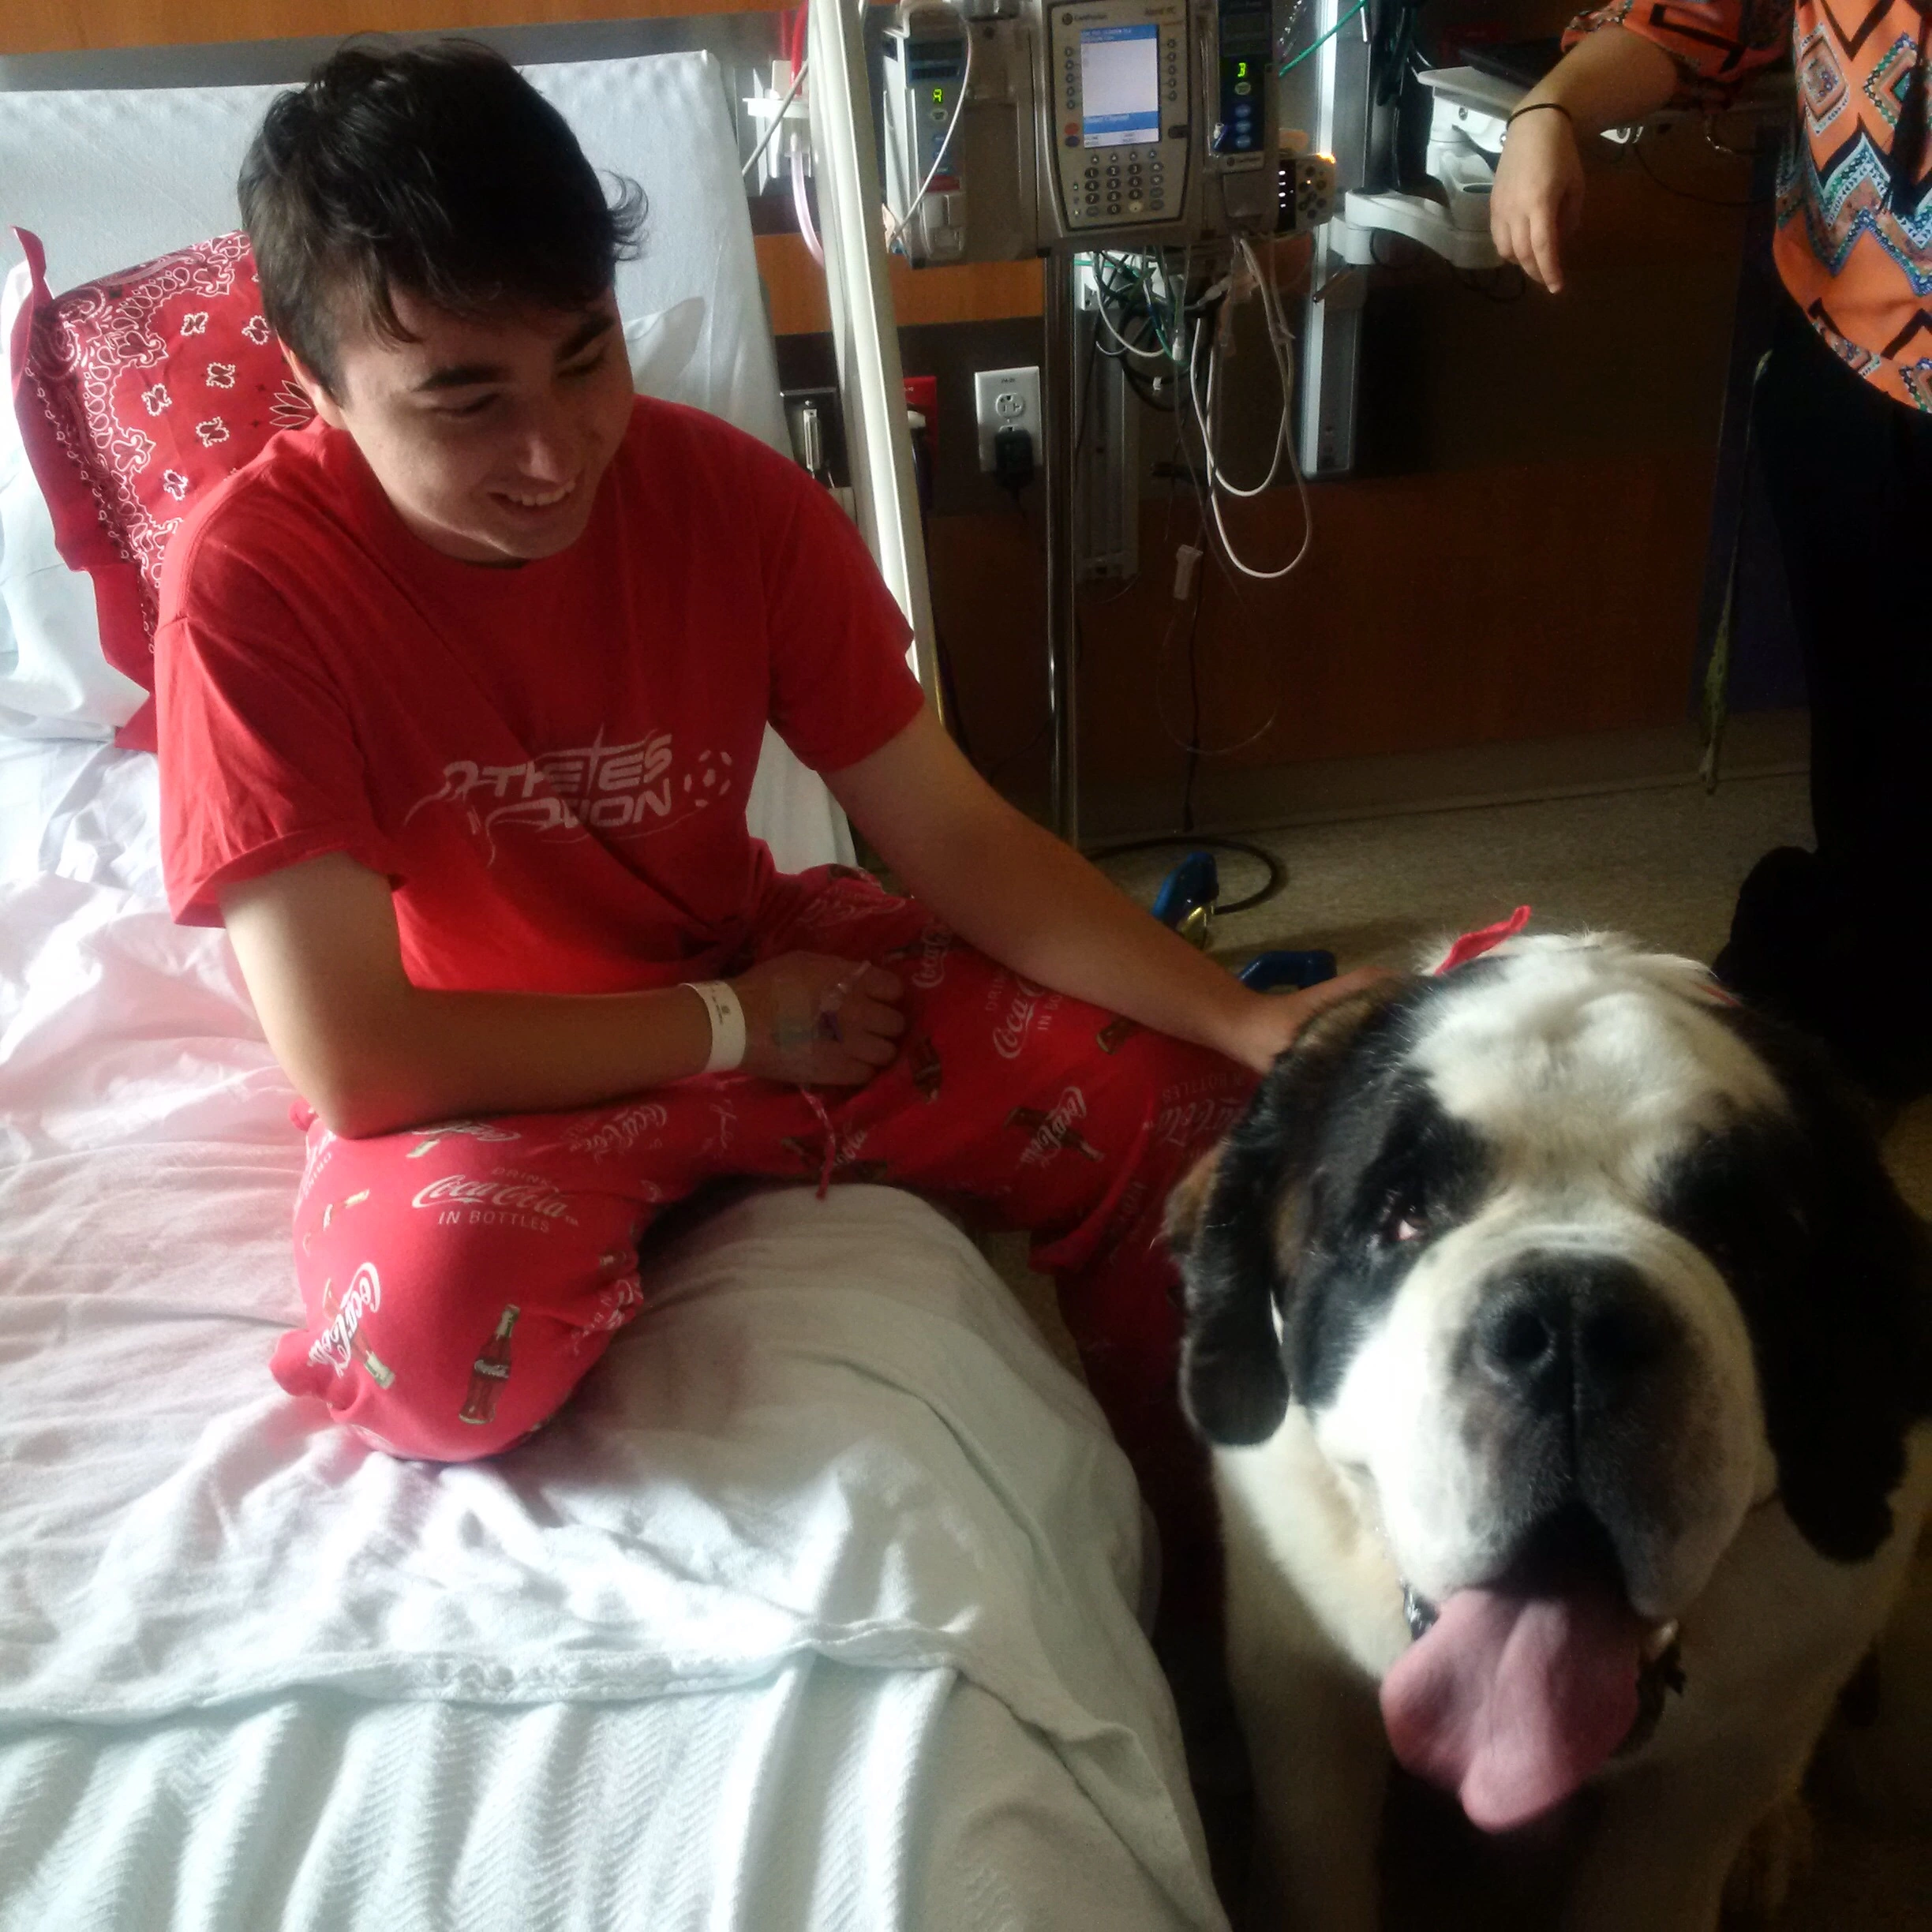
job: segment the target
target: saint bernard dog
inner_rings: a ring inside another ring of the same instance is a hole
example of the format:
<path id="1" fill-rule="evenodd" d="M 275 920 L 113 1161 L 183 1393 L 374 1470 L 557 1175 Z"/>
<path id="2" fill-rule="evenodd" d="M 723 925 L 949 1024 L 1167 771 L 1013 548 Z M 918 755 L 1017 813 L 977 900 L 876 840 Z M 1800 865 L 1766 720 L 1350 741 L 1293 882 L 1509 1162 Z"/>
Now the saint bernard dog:
<path id="1" fill-rule="evenodd" d="M 1932 1295 L 1923 1230 L 1892 1187 L 1860 1110 L 1807 1045 L 1730 1002 L 1699 965 L 1594 938 L 1515 938 L 1449 971 L 1384 984 L 1324 1011 L 1273 1067 L 1240 1122 L 1174 1194 L 1169 1232 L 1186 1282 L 1184 1403 L 1211 1448 L 1226 1556 L 1229 1676 L 1253 1765 L 1256 1803 L 1256 1932 L 1360 1932 L 1376 1924 L 1376 1844 L 1391 1761 L 1455 1793 L 1475 1825 L 1501 1833 L 1563 1807 L 1578 1848 L 1561 1923 L 1593 1932 L 1710 1932 L 1732 1866 L 1762 1820 L 1788 1806 L 1821 1731 L 1898 1595 L 1932 1489 Z"/>

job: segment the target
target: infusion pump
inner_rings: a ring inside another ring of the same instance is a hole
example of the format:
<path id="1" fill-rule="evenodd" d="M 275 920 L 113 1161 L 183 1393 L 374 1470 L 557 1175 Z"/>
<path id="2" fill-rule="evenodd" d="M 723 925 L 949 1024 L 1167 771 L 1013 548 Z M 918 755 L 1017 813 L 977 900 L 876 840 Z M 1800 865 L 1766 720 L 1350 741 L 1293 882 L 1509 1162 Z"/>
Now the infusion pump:
<path id="1" fill-rule="evenodd" d="M 914 264 L 1017 259 L 1065 245 L 1151 247 L 1273 231 L 1280 208 L 1271 0 L 905 0 L 883 35 L 882 139 L 886 194 L 900 244 Z"/>

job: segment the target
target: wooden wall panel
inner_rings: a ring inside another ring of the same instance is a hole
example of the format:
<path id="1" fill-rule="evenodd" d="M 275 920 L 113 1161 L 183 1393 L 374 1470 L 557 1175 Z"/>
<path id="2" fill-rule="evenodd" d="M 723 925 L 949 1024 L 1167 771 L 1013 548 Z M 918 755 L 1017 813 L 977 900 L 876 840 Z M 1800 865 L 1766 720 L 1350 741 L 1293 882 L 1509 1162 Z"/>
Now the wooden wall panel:
<path id="1" fill-rule="evenodd" d="M 969 323 L 1040 314 L 1043 301 L 1041 268 L 1038 260 L 914 269 L 896 257 L 889 264 L 894 313 L 901 328 L 930 323 Z M 819 333 L 830 328 L 824 270 L 814 262 L 798 234 L 758 235 L 754 239 L 760 272 L 767 291 L 773 331 L 781 335 Z"/>
<path id="2" fill-rule="evenodd" d="M 0 54 L 333 36 L 369 32 L 439 31 L 751 11 L 736 0 L 7 0 L 0 9 Z"/>
<path id="3" fill-rule="evenodd" d="M 1200 743 L 1233 764 L 1258 767 L 1677 724 L 1685 716 L 1709 501 L 1710 460 L 1678 451 L 1471 470 L 1456 476 L 1349 479 L 1316 489 L 1317 541 L 1301 570 L 1279 583 L 1230 582 L 1211 560 L 1196 648 L 1201 695 Z M 1032 512 L 934 519 L 927 534 L 933 591 L 974 752 L 984 768 L 1035 757 L 1046 695 L 1038 641 L 1045 624 L 1040 521 Z M 1083 769 L 1095 783 L 1138 783 L 1178 777 L 1190 724 L 1186 608 L 1172 599 L 1174 545 L 1196 539 L 1191 508 L 1143 505 L 1141 578 L 1123 594 L 1092 586 L 1083 594 L 1081 688 Z M 1286 558 L 1299 537 L 1292 492 L 1278 492 L 1229 520 L 1237 545 L 1257 560 Z"/>

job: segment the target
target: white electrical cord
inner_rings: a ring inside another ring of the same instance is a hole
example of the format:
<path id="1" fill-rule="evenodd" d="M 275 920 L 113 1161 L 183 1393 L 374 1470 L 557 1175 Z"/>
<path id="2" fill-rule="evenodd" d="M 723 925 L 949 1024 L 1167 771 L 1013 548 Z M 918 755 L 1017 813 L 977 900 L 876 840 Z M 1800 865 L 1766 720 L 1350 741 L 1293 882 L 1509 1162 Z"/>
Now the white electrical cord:
<path id="1" fill-rule="evenodd" d="M 1228 496 L 1245 500 L 1259 496 L 1272 486 L 1280 466 L 1284 438 L 1279 425 L 1268 470 L 1259 484 L 1245 489 L 1229 481 L 1215 456 L 1208 429 L 1212 417 L 1219 364 L 1219 343 L 1211 339 L 1208 345 L 1206 392 L 1204 397 L 1200 385 L 1200 350 L 1204 331 L 1197 326 L 1188 365 L 1189 397 L 1196 422 L 1201 429 L 1209 478 L 1214 485 Z"/>
<path id="2" fill-rule="evenodd" d="M 886 245 L 888 254 L 898 246 L 904 231 L 919 208 L 949 150 L 968 95 L 973 64 L 973 43 L 969 24 L 962 23 L 967 53 L 957 98 L 934 159 L 904 215 L 894 223 L 888 232 Z M 885 211 L 890 219 L 889 207 Z"/>
<path id="3" fill-rule="evenodd" d="M 1231 548 L 1220 515 L 1219 495 L 1241 493 L 1224 476 L 1207 432 L 1215 386 L 1216 352 L 1209 339 L 1207 406 L 1203 408 L 1198 373 L 1203 346 L 1199 320 L 1191 342 L 1181 342 L 1181 316 L 1174 315 L 1174 365 L 1187 376 L 1191 410 L 1200 432 L 1211 481 L 1196 475 L 1186 436 L 1177 433 L 1177 447 L 1187 464 L 1200 508 L 1202 542 L 1211 516 L 1215 560 L 1239 598 L 1239 588 L 1228 566 L 1252 578 L 1284 577 L 1305 559 L 1312 540 L 1308 497 L 1297 467 L 1294 470 L 1305 519 L 1305 536 L 1294 559 L 1280 571 L 1264 573 L 1249 566 Z M 1170 616 L 1157 655 L 1154 695 L 1158 721 L 1173 743 L 1193 757 L 1222 758 L 1236 755 L 1266 738 L 1279 721 L 1282 708 L 1279 681 L 1275 704 L 1260 723 L 1240 738 L 1218 746 L 1199 742 L 1193 726 L 1183 733 L 1171 717 L 1167 686 L 1173 642 L 1186 590 L 1177 576 L 1177 610 Z M 1271 346 L 1282 383 L 1285 421 L 1290 388 L 1292 345 L 1272 284 L 1263 279 L 1252 250 L 1243 243 L 1244 263 L 1263 299 Z M 1193 304 L 1187 303 L 1188 260 L 1184 256 L 1181 282 L 1181 308 L 1195 309 L 1230 298 L 1231 272 L 1206 289 Z M 1268 481 L 1277 473 L 1282 446 L 1279 425 Z M 1164 255 L 1159 258 L 1164 275 L 1170 275 Z M 1295 461 L 1292 442 L 1286 446 L 1290 464 Z M 1196 552 L 1188 575 L 1200 567 Z M 1196 694 L 1196 723 L 1198 726 L 1200 698 Z"/>
<path id="4" fill-rule="evenodd" d="M 1219 343 L 1211 340 L 1207 346 L 1207 390 L 1204 399 L 1199 379 L 1202 327 L 1197 321 L 1187 364 L 1189 398 L 1201 435 L 1206 465 L 1208 506 L 1225 556 L 1244 575 L 1258 581 L 1278 581 L 1297 568 L 1309 553 L 1312 541 L 1312 505 L 1294 451 L 1290 424 L 1293 388 L 1289 333 L 1271 281 L 1262 275 L 1251 244 L 1243 237 L 1236 245 L 1260 297 L 1266 331 L 1280 382 L 1282 408 L 1268 473 L 1259 485 L 1246 489 L 1228 481 L 1216 458 L 1210 426 L 1219 355 Z M 1279 569 L 1264 570 L 1250 566 L 1237 552 L 1229 538 L 1222 515 L 1221 497 L 1252 498 L 1271 486 L 1285 453 L 1297 486 L 1304 519 L 1304 538 L 1293 558 Z"/>

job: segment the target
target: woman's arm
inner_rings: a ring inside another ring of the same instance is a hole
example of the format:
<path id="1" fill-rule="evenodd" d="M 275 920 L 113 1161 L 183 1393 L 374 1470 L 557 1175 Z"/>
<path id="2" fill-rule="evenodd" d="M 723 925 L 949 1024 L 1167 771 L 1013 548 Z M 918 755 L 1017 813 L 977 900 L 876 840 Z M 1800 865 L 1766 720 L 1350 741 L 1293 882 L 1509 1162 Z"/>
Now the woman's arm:
<path id="1" fill-rule="evenodd" d="M 1586 35 L 1519 104 L 1503 145 L 1491 198 L 1492 237 L 1503 260 L 1518 263 L 1529 276 L 1555 293 L 1563 286 L 1559 243 L 1581 220 L 1585 177 L 1578 148 L 1580 138 L 1640 119 L 1667 103 L 1682 83 L 1676 63 L 1657 43 L 1619 27 L 1605 27 Z"/>

